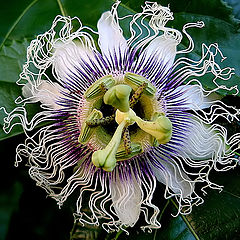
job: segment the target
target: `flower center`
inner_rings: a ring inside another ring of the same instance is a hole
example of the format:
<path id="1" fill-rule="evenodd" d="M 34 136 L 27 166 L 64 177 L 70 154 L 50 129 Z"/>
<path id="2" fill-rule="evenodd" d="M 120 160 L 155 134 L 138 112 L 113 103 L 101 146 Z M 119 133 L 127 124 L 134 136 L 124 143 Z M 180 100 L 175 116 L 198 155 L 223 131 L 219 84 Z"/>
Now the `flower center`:
<path id="1" fill-rule="evenodd" d="M 92 86 L 88 88 L 84 95 L 87 105 L 87 111 L 79 117 L 83 119 L 79 139 L 80 144 L 100 145 L 92 155 L 92 162 L 96 167 L 100 167 L 106 171 L 111 171 L 115 168 L 117 161 L 128 160 L 141 153 L 150 147 L 169 142 L 172 135 L 172 122 L 167 118 L 162 110 L 160 105 L 156 98 L 156 88 L 145 78 L 139 75 L 131 73 L 126 73 L 122 79 L 120 80 L 110 75 L 102 78 L 95 82 Z"/>

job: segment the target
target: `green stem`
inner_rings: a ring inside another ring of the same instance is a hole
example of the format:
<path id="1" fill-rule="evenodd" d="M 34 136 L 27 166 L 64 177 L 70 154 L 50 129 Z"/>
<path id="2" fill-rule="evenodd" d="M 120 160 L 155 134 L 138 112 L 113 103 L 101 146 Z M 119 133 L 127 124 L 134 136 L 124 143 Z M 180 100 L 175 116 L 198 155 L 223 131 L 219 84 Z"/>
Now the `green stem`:
<path id="1" fill-rule="evenodd" d="M 2 48 L 5 42 L 8 38 L 14 29 L 21 19 L 25 14 L 38 0 L 35 0 L 31 2 L 23 11 L 16 20 L 13 24 L 12 26 L 7 33 L 2 42 L 0 46 L 0 50 Z"/>
<path id="2" fill-rule="evenodd" d="M 164 213 L 166 209 L 169 204 L 169 199 L 168 199 L 164 207 L 159 216 L 159 217 L 158 221 L 160 222 L 161 218 L 162 218 L 163 214 Z M 156 238 L 157 232 L 157 228 L 154 233 L 154 235 L 153 240 L 157 239 Z"/>
<path id="3" fill-rule="evenodd" d="M 70 233 L 70 240 L 72 240 L 74 238 L 74 234 L 77 224 L 77 223 L 75 220 L 72 228 L 72 229 Z"/>
<path id="4" fill-rule="evenodd" d="M 120 229 L 116 234 L 115 238 L 114 236 L 113 238 L 113 233 L 111 233 L 107 234 L 107 237 L 106 235 L 105 240 L 117 240 L 121 234 L 122 234 L 124 230 L 122 229 Z M 126 227 L 122 227 L 125 229 L 126 229 Z"/>
<path id="5" fill-rule="evenodd" d="M 123 230 L 119 230 L 121 231 L 118 231 L 114 239 L 112 240 L 117 240 L 120 235 L 122 234 Z"/>
<path id="6" fill-rule="evenodd" d="M 196 239 L 196 240 L 200 240 L 200 239 L 191 225 L 187 219 L 186 216 L 185 216 L 181 214 L 180 215 L 185 223 L 188 227 L 189 229 Z M 173 199 L 170 199 L 170 200 L 173 204 L 176 209 L 178 209 L 178 207 L 176 203 L 175 203 Z"/>
<path id="7" fill-rule="evenodd" d="M 57 2 L 59 6 L 62 16 L 66 17 L 67 15 L 66 11 L 64 9 L 63 4 L 62 6 L 61 0 L 57 0 Z"/>
<path id="8" fill-rule="evenodd" d="M 68 240 L 72 240 L 76 238 L 74 236 L 76 231 L 77 226 L 79 223 L 80 222 L 74 221 L 74 223 L 72 229 L 70 233 L 70 239 Z"/>

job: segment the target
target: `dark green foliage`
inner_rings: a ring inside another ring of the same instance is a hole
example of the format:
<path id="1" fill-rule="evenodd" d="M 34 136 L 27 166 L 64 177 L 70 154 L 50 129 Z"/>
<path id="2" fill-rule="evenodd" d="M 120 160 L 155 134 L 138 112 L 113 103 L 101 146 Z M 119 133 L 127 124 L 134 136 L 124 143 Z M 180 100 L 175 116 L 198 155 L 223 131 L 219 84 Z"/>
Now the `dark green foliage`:
<path id="1" fill-rule="evenodd" d="M 18 134 L 23 132 L 21 127 L 15 127 L 9 136 L 0 131 L 1 146 L 0 151 L 2 163 L 1 167 L 0 214 L 0 240 L 22 239 L 26 240 L 69 239 L 73 219 L 71 213 L 75 207 L 74 201 L 69 200 L 63 209 L 59 210 L 55 202 L 50 199 L 46 199 L 44 191 L 35 186 L 27 174 L 27 168 L 14 168 L 15 150 L 17 144 L 24 142 L 24 136 Z M 27 0 L 21 1 L 17 0 L 7 1 L 2 0 L 0 11 L 1 22 L 0 27 L 0 107 L 5 106 L 8 111 L 12 111 L 17 105 L 13 102 L 21 93 L 21 88 L 15 84 L 18 79 L 25 61 L 27 47 L 32 39 L 49 29 L 55 16 L 59 14 L 73 17 L 78 16 L 83 24 L 91 27 L 96 30 L 97 21 L 103 12 L 110 9 L 114 1 L 108 0 Z M 151 233 L 144 233 L 140 229 L 142 218 L 134 229 L 129 229 L 130 235 L 128 236 L 123 232 L 119 234 L 107 234 L 100 228 L 88 226 L 84 228 L 79 226 L 74 227 L 72 237 L 79 236 L 92 239 L 106 239 L 171 240 L 190 240 L 194 239 L 209 240 L 235 240 L 240 239 L 240 182 L 239 169 L 228 173 L 218 173 L 214 175 L 212 181 L 225 186 L 224 190 L 220 193 L 214 190 L 207 190 L 208 194 L 204 197 L 206 202 L 198 207 L 194 207 L 192 214 L 186 217 L 180 216 L 174 218 L 170 215 L 176 212 L 173 202 L 165 200 L 160 187 L 156 191 L 156 196 L 157 205 L 162 209 L 167 206 L 161 216 L 162 228 Z M 176 20 L 169 22 L 169 26 L 181 30 L 184 24 L 188 22 L 195 22 L 201 20 L 205 22 L 205 29 L 189 29 L 195 43 L 195 49 L 191 57 L 198 59 L 201 53 L 201 42 L 208 44 L 217 42 L 224 55 L 228 58 L 221 65 L 235 67 L 236 75 L 226 82 L 218 81 L 219 85 L 224 83 L 229 87 L 235 85 L 240 86 L 240 35 L 239 31 L 240 5 L 238 0 L 228 0 L 224 2 L 220 0 L 163 0 L 158 2 L 164 5 L 170 4 Z M 123 0 L 119 8 L 120 15 L 139 12 L 144 2 L 143 0 Z M 209 89 L 213 88 L 210 77 L 201 79 L 204 86 Z M 236 132 L 240 131 L 239 123 L 236 122 L 232 125 L 228 125 L 231 131 Z M 39 110 L 39 104 L 27 110 L 30 117 Z M 227 104 L 236 105 L 240 97 L 227 98 Z M 4 112 L 0 110 L 0 128 L 2 128 Z M 122 26 L 127 36 L 128 30 L 128 24 Z M 183 39 L 182 48 L 188 45 L 187 39 Z M 223 89 L 219 94 L 226 95 L 231 93 Z M 15 135 L 19 135 L 12 138 L 5 139 Z"/>

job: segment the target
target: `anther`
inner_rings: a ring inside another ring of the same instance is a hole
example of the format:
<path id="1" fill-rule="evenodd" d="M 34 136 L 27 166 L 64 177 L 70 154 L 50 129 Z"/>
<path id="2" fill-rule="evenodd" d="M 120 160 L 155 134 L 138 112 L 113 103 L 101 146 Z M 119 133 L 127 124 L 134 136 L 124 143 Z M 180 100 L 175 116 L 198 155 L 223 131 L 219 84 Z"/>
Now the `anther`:
<path id="1" fill-rule="evenodd" d="M 78 139 L 79 143 L 84 144 L 86 144 L 89 140 L 94 131 L 94 128 L 92 128 L 85 122 L 91 122 L 93 120 L 97 120 L 102 118 L 103 116 L 100 110 L 94 109 L 90 114 L 86 120 L 82 125 L 80 134 Z"/>
<path id="2" fill-rule="evenodd" d="M 137 90 L 139 86 L 140 86 L 144 83 L 146 83 L 146 85 L 144 89 L 143 90 L 144 94 L 148 95 L 150 97 L 156 96 L 155 95 L 157 91 L 155 87 L 151 84 L 149 80 L 144 77 L 140 75 L 129 72 L 126 72 L 124 76 L 124 83 L 126 83 L 128 85 L 135 91 Z"/>
<path id="3" fill-rule="evenodd" d="M 129 155 L 131 152 L 131 144 L 130 135 L 128 127 L 124 127 L 126 128 L 123 130 L 123 141 L 126 155 Z"/>
<path id="4" fill-rule="evenodd" d="M 103 81 L 99 86 L 101 90 L 103 93 L 107 92 L 108 89 L 105 83 Z"/>
<path id="5" fill-rule="evenodd" d="M 113 115 L 105 117 L 103 117 L 99 119 L 94 119 L 87 121 L 86 120 L 86 124 L 90 127 L 96 127 L 100 125 L 104 125 L 103 126 L 110 124 L 115 118 L 115 114 L 113 114 Z"/>
<path id="6" fill-rule="evenodd" d="M 114 86 L 115 85 L 115 81 L 111 75 L 107 75 L 99 79 L 94 83 L 90 86 L 84 94 L 84 98 L 85 96 L 86 100 L 91 101 L 96 98 L 103 95 L 105 92 L 105 90 L 110 88 Z"/>
<path id="7" fill-rule="evenodd" d="M 133 107 L 138 101 L 142 95 L 144 90 L 145 90 L 145 89 L 147 85 L 147 83 L 145 82 L 141 84 L 137 89 L 132 96 L 130 100 L 130 108 L 134 108 Z"/>

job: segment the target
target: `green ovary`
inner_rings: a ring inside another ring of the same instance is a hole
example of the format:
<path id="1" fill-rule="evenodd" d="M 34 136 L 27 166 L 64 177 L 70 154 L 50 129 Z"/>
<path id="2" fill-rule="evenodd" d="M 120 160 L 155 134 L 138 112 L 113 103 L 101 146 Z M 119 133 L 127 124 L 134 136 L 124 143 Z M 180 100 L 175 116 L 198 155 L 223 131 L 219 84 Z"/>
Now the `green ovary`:
<path id="1" fill-rule="evenodd" d="M 87 117 L 82 125 L 79 140 L 80 143 L 87 144 L 96 137 L 98 142 L 104 142 L 105 139 L 111 139 L 106 145 L 100 147 L 101 149 L 94 152 L 92 156 L 92 163 L 97 167 L 109 172 L 113 171 L 116 165 L 117 161 L 121 161 L 129 159 L 143 152 L 146 147 L 146 141 L 148 146 L 156 146 L 159 144 L 165 144 L 169 142 L 172 136 L 172 124 L 168 117 L 156 108 L 159 104 L 155 96 L 155 87 L 144 77 L 131 73 L 126 73 L 122 81 L 116 80 L 111 76 L 104 77 L 94 83 L 86 92 L 85 97 L 90 107 Z M 107 108 L 109 104 L 112 108 L 114 115 L 103 117 L 101 109 Z M 114 129 L 111 124 L 118 125 L 113 135 L 106 132 Z M 151 119 L 148 121 L 140 118 L 146 116 Z M 143 145 L 142 140 L 143 132 L 146 137 Z M 99 133 L 105 132 L 104 135 Z M 98 105 L 98 109 L 94 108 Z"/>

